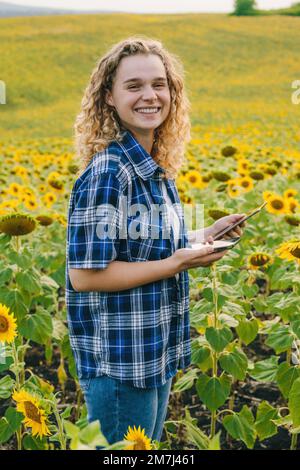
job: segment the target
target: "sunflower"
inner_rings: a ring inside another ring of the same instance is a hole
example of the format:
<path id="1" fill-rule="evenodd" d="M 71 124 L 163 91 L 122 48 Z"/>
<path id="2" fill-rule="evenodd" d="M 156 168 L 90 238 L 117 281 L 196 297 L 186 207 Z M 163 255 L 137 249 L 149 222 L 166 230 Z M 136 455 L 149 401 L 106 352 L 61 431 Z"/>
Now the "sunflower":
<path id="1" fill-rule="evenodd" d="M 253 179 L 259 181 L 259 180 L 263 180 L 265 176 L 263 172 L 257 170 L 253 170 L 249 172 L 249 176 Z"/>
<path id="2" fill-rule="evenodd" d="M 124 448 L 124 450 L 152 450 L 151 441 L 145 434 L 145 429 L 141 430 L 140 425 L 137 430 L 135 425 L 132 429 L 129 425 L 127 435 L 124 434 L 124 439 L 130 441 L 134 441 L 134 444 L 129 445 Z"/>
<path id="3" fill-rule="evenodd" d="M 248 173 L 251 165 L 249 161 L 246 159 L 240 159 L 239 161 L 238 159 L 238 163 L 237 172 L 240 174 L 244 174 Z"/>
<path id="4" fill-rule="evenodd" d="M 79 170 L 79 166 L 75 164 L 72 163 L 68 165 L 68 171 L 72 174 L 76 174 Z"/>
<path id="5" fill-rule="evenodd" d="M 61 225 L 65 227 L 67 226 L 67 222 L 66 217 L 62 214 L 54 214 L 53 217 L 56 221 L 58 221 Z"/>
<path id="6" fill-rule="evenodd" d="M 26 178 L 28 176 L 28 172 L 26 168 L 22 166 L 18 165 L 13 168 L 12 173 L 18 175 L 16 176 L 20 176 L 22 178 Z"/>
<path id="7" fill-rule="evenodd" d="M 36 220 L 38 220 L 39 224 L 43 226 L 48 226 L 52 224 L 54 220 L 52 216 L 44 214 L 39 214 L 41 215 L 36 216 Z"/>
<path id="8" fill-rule="evenodd" d="M 19 200 L 17 199 L 12 199 L 5 201 L 0 204 L 0 211 L 4 213 L 5 212 L 10 209 L 15 209 L 17 208 L 19 204 Z"/>
<path id="9" fill-rule="evenodd" d="M 229 145 L 224 147 L 221 149 L 221 154 L 226 157 L 229 157 L 235 155 L 237 152 L 237 148 L 236 148 L 233 146 Z"/>
<path id="10" fill-rule="evenodd" d="M 11 214 L 0 217 L 0 232 L 10 235 L 15 236 L 25 235 L 31 233 L 36 227 L 36 223 L 35 219 L 30 216 L 26 214 L 16 213 Z"/>
<path id="11" fill-rule="evenodd" d="M 9 308 L 2 304 L 0 304 L 0 341 L 3 342 L 12 343 L 17 334 L 16 329 L 17 328 L 16 324 L 16 320 L 14 316 L 14 315 L 9 313 Z"/>
<path id="12" fill-rule="evenodd" d="M 57 198 L 55 194 L 51 192 L 47 192 L 42 198 L 42 199 L 44 203 L 47 208 L 51 207 L 56 201 Z"/>
<path id="13" fill-rule="evenodd" d="M 295 198 L 291 197 L 290 197 L 285 199 L 287 205 L 288 211 L 288 212 L 293 213 L 295 213 L 297 208 L 299 205 L 298 201 Z"/>
<path id="14" fill-rule="evenodd" d="M 246 176 L 245 177 L 237 179 L 237 183 L 243 190 L 243 192 L 248 192 L 252 190 L 254 186 L 253 181 L 250 177 Z"/>
<path id="15" fill-rule="evenodd" d="M 51 434 L 47 426 L 46 421 L 47 417 L 46 416 L 45 410 L 42 409 L 40 405 L 40 401 L 37 397 L 32 395 L 24 390 L 19 391 L 21 392 L 15 391 L 12 396 L 13 400 L 17 402 L 17 411 L 23 413 L 25 417 L 24 418 L 23 422 L 27 427 L 31 427 L 33 436 L 37 435 L 41 437 Z"/>
<path id="16" fill-rule="evenodd" d="M 228 172 L 220 171 L 219 171 L 215 170 L 217 171 L 212 171 L 212 175 L 215 180 L 222 182 L 227 182 L 231 179 L 230 174 L 226 173 Z"/>
<path id="17" fill-rule="evenodd" d="M 241 188 L 238 186 L 237 181 L 236 179 L 229 179 L 227 183 L 227 189 L 228 193 L 231 198 L 234 198 L 240 195 L 241 191 Z"/>
<path id="18" fill-rule="evenodd" d="M 263 193 L 263 197 L 264 201 L 268 201 L 274 194 L 273 192 L 269 191 L 264 191 Z"/>
<path id="19" fill-rule="evenodd" d="M 282 243 L 279 248 L 275 250 L 275 251 L 281 259 L 286 259 L 290 261 L 295 261 L 299 263 L 300 265 L 300 239 L 292 239 L 292 240 Z"/>
<path id="20" fill-rule="evenodd" d="M 188 204 L 193 203 L 193 198 L 190 196 L 186 194 L 181 193 L 180 196 L 180 198 L 183 203 L 187 203 Z"/>
<path id="21" fill-rule="evenodd" d="M 9 187 L 7 193 L 17 197 L 22 193 L 22 186 L 20 184 L 16 183 L 11 183 Z"/>
<path id="22" fill-rule="evenodd" d="M 206 186 L 203 181 L 201 175 L 199 171 L 195 170 L 189 170 L 185 175 L 185 180 L 195 188 L 200 189 L 201 189 Z"/>
<path id="23" fill-rule="evenodd" d="M 265 268 L 269 266 L 273 260 L 271 256 L 268 254 L 264 252 L 253 252 L 248 258 L 249 268 L 255 270 L 263 267 Z"/>
<path id="24" fill-rule="evenodd" d="M 294 196 L 296 196 L 298 192 L 297 190 L 292 188 L 288 188 L 288 189 L 284 191 L 284 198 L 294 198 Z"/>
<path id="25" fill-rule="evenodd" d="M 284 216 L 284 219 L 289 225 L 294 226 L 299 226 L 300 224 L 300 217 L 294 216 L 296 215 L 290 215 L 288 214 Z"/>
<path id="26" fill-rule="evenodd" d="M 44 193 L 45 192 L 47 187 L 46 186 L 45 184 L 41 184 L 38 186 L 38 190 L 40 193 Z"/>
<path id="27" fill-rule="evenodd" d="M 287 211 L 287 207 L 286 200 L 282 197 L 278 195 L 275 194 L 269 198 L 267 203 L 266 208 L 268 212 L 276 215 L 285 214 Z"/>
<path id="28" fill-rule="evenodd" d="M 24 204 L 25 207 L 29 210 L 33 211 L 37 209 L 38 207 L 37 201 L 31 196 L 25 196 L 23 200 Z"/>
<path id="29" fill-rule="evenodd" d="M 225 216 L 231 215 L 230 214 L 230 212 L 224 209 L 214 208 L 208 210 L 208 214 L 212 219 L 216 221 L 217 220 Z"/>
<path id="30" fill-rule="evenodd" d="M 183 190 L 183 191 L 188 189 L 189 184 L 184 175 L 180 174 L 176 179 L 176 183 L 177 187 Z"/>

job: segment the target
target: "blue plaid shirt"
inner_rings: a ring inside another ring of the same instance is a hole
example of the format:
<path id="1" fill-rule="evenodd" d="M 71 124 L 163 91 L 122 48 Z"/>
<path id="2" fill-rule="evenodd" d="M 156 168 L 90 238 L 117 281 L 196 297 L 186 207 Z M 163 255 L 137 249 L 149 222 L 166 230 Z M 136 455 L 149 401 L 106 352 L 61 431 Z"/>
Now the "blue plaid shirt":
<path id="1" fill-rule="evenodd" d="M 130 131 L 124 130 L 121 142 L 114 141 L 103 151 L 95 154 L 86 169 L 74 183 L 69 202 L 66 259 L 66 294 L 67 316 L 71 345 L 74 355 L 78 377 L 84 379 L 102 375 L 106 375 L 140 388 L 158 387 L 162 385 L 180 369 L 186 368 L 191 362 L 189 311 L 189 280 L 188 271 L 183 271 L 171 277 L 126 290 L 110 292 L 78 292 L 73 289 L 68 273 L 70 268 L 93 269 L 105 269 L 111 261 L 142 262 L 170 257 L 175 250 L 173 228 L 168 238 L 162 235 L 162 212 L 157 220 L 158 236 L 133 238 L 120 236 L 121 228 L 135 221 L 136 216 L 128 211 L 125 218 L 121 203 L 123 197 L 129 207 L 133 204 L 142 204 L 148 208 L 150 215 L 154 205 L 165 204 L 162 189 L 162 174 L 165 170 L 157 164 L 151 156 L 138 142 Z M 168 194 L 179 216 L 181 226 L 178 249 L 189 245 L 183 215 L 183 211 L 174 179 L 165 179 Z M 99 236 L 99 229 L 107 225 L 115 229 L 114 236 L 108 237 Z M 141 230 L 150 227 L 139 219 Z M 98 209 L 114 207 L 115 211 Z"/>

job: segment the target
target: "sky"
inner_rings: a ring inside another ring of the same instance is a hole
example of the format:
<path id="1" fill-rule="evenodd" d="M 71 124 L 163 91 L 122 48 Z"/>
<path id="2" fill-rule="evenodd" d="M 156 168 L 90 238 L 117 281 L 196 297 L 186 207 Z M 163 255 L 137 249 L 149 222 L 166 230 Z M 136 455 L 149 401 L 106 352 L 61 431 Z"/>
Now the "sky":
<path id="1" fill-rule="evenodd" d="M 76 10 L 76 9 L 85 10 L 93 10 L 97 9 L 102 10 L 131 12 L 136 13 L 150 13 L 154 12 L 159 13 L 202 12 L 230 12 L 233 8 L 234 0 L 144 0 L 110 0 L 108 3 L 107 0 L 14 0 L 2 0 L 8 3 L 12 3 L 21 5 L 40 6 L 51 7 Z M 257 0 L 258 7 L 264 9 L 277 8 L 289 6 L 297 0 Z"/>

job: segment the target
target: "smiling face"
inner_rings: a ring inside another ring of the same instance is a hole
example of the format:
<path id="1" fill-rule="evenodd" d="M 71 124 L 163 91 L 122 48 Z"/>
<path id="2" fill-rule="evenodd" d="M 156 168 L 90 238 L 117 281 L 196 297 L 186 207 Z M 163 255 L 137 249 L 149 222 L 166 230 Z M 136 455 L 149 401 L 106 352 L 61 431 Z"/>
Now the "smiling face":
<path id="1" fill-rule="evenodd" d="M 159 57 L 153 54 L 148 55 L 142 54 L 126 57 L 121 60 L 118 66 L 111 93 L 108 92 L 107 99 L 107 103 L 114 106 L 124 127 L 132 131 L 135 136 L 150 140 L 154 135 L 154 130 L 162 124 L 167 117 L 169 113 L 171 102 L 170 92 L 164 65 Z"/>

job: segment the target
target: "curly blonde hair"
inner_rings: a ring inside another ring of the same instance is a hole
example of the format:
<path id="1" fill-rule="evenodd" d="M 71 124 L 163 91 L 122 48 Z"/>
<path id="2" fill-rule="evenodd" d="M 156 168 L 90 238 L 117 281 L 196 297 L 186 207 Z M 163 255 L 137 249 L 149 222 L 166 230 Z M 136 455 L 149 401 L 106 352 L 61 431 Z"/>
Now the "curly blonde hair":
<path id="1" fill-rule="evenodd" d="M 184 68 L 179 58 L 165 49 L 160 41 L 141 36 L 132 36 L 114 45 L 98 62 L 92 73 L 81 102 L 81 112 L 77 115 L 74 127 L 75 131 L 75 149 L 80 162 L 80 172 L 84 171 L 94 154 L 103 150 L 114 140 L 121 141 L 124 129 L 115 108 L 106 103 L 107 90 L 111 91 L 117 68 L 122 58 L 138 54 L 155 54 L 161 59 L 165 67 L 171 98 L 170 112 L 165 120 L 155 131 L 155 137 L 151 154 L 156 163 L 165 169 L 167 178 L 176 178 L 185 158 L 185 145 L 191 138 L 191 128 L 189 113 L 191 106 L 184 87 Z"/>

